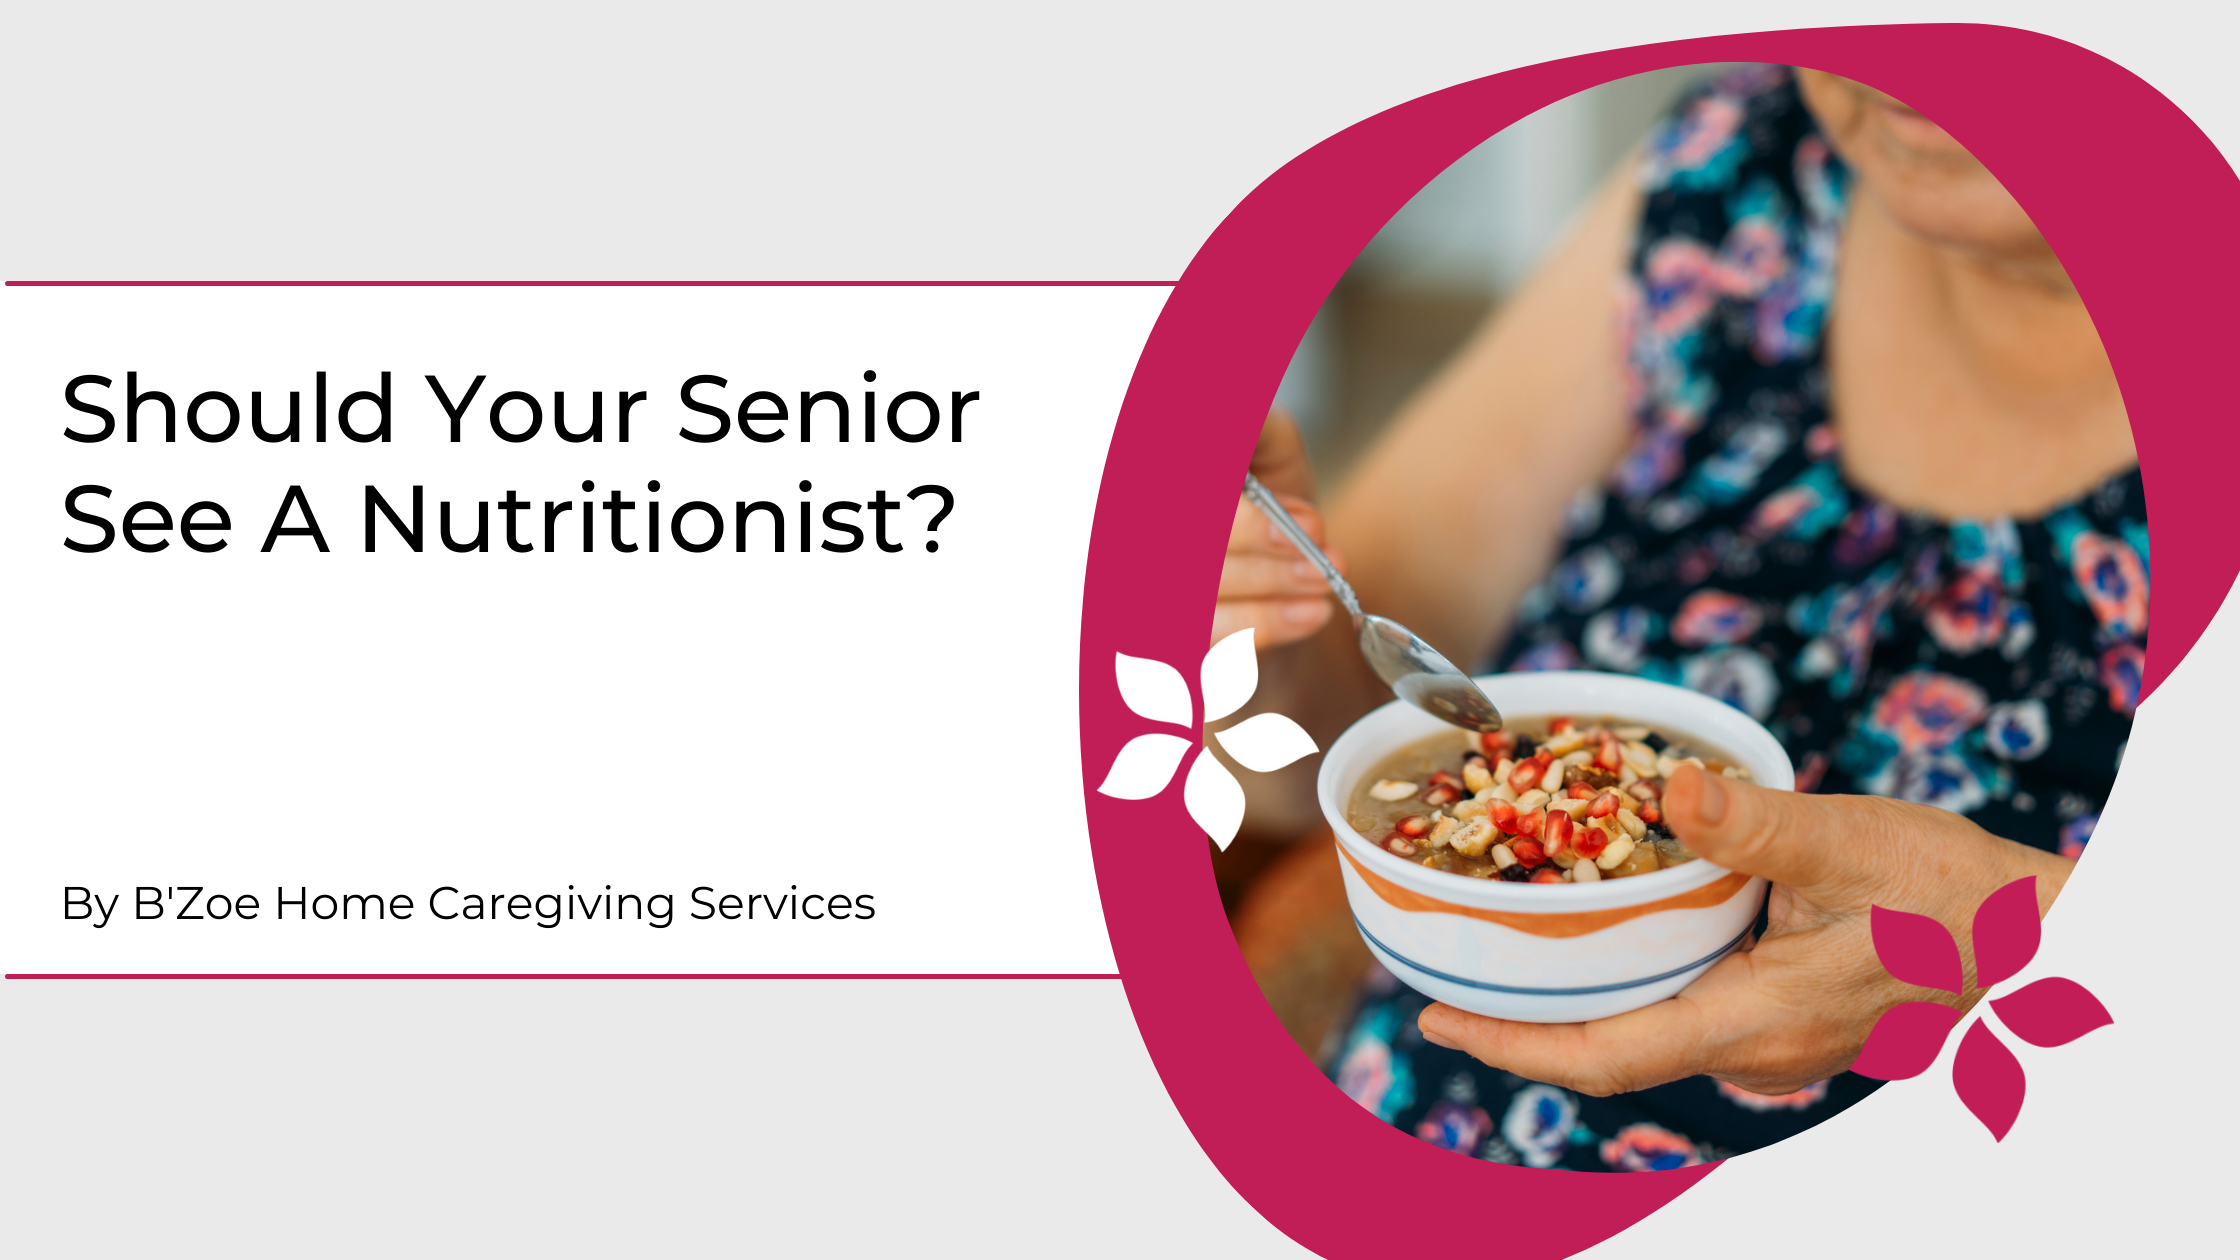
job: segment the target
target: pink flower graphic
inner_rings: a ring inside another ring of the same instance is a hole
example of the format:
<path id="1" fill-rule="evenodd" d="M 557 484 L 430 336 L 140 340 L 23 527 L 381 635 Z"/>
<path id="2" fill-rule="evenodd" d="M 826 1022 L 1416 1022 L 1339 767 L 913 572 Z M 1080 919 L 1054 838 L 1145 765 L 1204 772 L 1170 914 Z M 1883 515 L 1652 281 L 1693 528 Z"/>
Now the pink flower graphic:
<path id="1" fill-rule="evenodd" d="M 2019 1116 L 2026 1088 L 2022 1064 L 1979 1017 L 1965 1032 L 1953 1060 L 1954 1089 L 1961 1100 L 2000 1142 Z M 2041 941 L 2034 877 L 2025 877 L 1997 889 L 1977 908 L 1971 928 L 1979 987 L 1988 990 L 2018 974 L 2033 958 Z M 1871 906 L 1871 928 L 1877 956 L 1888 973 L 1899 980 L 1959 996 L 1965 988 L 1958 947 L 1941 923 L 1925 916 L 1889 910 Z M 1893 1007 L 1876 1023 L 1851 1071 L 1881 1080 L 1911 1079 L 1932 1064 L 1962 1012 L 1941 1002 L 1914 1002 Z M 2047 1048 L 2063 1045 L 2113 1020 L 2099 1000 L 2076 981 L 2050 976 L 1990 1002 L 2008 1030 L 2032 1045 Z"/>

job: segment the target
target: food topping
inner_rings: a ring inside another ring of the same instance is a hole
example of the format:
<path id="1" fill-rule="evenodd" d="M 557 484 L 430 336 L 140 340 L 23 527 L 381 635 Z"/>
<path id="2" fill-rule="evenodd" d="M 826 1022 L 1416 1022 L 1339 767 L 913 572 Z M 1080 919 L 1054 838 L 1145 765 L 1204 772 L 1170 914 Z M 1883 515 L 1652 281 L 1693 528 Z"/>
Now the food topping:
<path id="1" fill-rule="evenodd" d="M 1667 778 L 1684 764 L 1747 780 L 1747 769 L 1715 758 L 1707 758 L 1645 726 L 1551 718 L 1536 733 L 1515 728 L 1471 737 L 1461 750 L 1444 734 L 1394 755 L 1356 795 L 1350 816 L 1357 830 L 1391 852 L 1430 868 L 1485 879 L 1538 883 L 1585 882 L 1647 874 L 1696 860 L 1663 824 L 1662 803 Z"/>

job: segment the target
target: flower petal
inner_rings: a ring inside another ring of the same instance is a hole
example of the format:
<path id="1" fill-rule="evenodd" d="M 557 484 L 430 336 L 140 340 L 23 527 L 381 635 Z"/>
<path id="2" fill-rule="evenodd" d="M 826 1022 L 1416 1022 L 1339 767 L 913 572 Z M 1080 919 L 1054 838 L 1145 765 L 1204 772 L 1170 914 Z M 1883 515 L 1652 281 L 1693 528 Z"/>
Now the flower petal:
<path id="1" fill-rule="evenodd" d="M 1119 752 L 1098 792 L 1118 799 L 1141 800 L 1157 795 L 1168 786 L 1183 756 L 1191 746 L 1191 741 L 1176 736 L 1163 734 L 1146 734 L 1130 740 Z"/>
<path id="2" fill-rule="evenodd" d="M 1137 715 L 1151 720 L 1187 727 L 1191 726 L 1192 705 L 1187 686 L 1180 673 L 1171 666 L 1154 659 L 1138 658 L 1115 652 L 1115 672 L 1119 691 L 1124 702 Z"/>
<path id="3" fill-rule="evenodd" d="M 1222 639 L 1210 648 L 1201 663 L 1201 693 L 1205 707 L 1204 721 L 1210 723 L 1229 716 L 1250 700 L 1257 687 L 1258 675 L 1254 630 L 1248 627 Z"/>
<path id="4" fill-rule="evenodd" d="M 1184 802 L 1191 816 L 1224 851 L 1234 839 L 1241 827 L 1246 803 L 1243 791 L 1234 776 L 1215 759 L 1209 750 L 1201 749 L 1190 769 L 1184 785 Z"/>
<path id="5" fill-rule="evenodd" d="M 1953 1061 L 1954 1087 L 1960 1098 L 1993 1135 L 1996 1141 L 2003 1140 L 2017 1118 L 2024 1099 L 2026 1082 L 2023 1069 L 2010 1050 L 1978 1019 L 1965 1032 Z"/>
<path id="6" fill-rule="evenodd" d="M 1272 772 L 1320 750 L 1312 739 L 1294 720 L 1280 714 L 1264 712 L 1215 735 L 1223 749 L 1248 769 L 1263 773 Z"/>
<path id="7" fill-rule="evenodd" d="M 1946 1036 L 1961 1014 L 1953 1007 L 1931 1002 L 1902 1003 L 1883 1014 L 1872 1029 L 1860 1055 L 1849 1070 L 1859 1075 L 1882 1080 L 1910 1079 L 1926 1070 L 1934 1061 Z"/>
<path id="8" fill-rule="evenodd" d="M 1936 920 L 1925 916 L 1895 911 L 1876 905 L 1870 909 L 1871 933 L 1877 956 L 1888 974 L 1907 983 L 1958 994 L 1964 989 L 1959 952 L 1949 932 Z"/>
<path id="9" fill-rule="evenodd" d="M 1977 985 L 1985 990 L 2019 973 L 2033 958 L 2040 944 L 2041 929 L 2034 877 L 2025 876 L 2000 888 L 1986 898 L 1974 915 L 1972 933 Z"/>
<path id="10" fill-rule="evenodd" d="M 2102 1003 L 2083 986 L 2067 978 L 2053 977 L 2039 980 L 2010 995 L 1992 1001 L 1991 1006 L 2010 1031 L 2033 1046 L 2052 1047 L 2063 1045 L 2097 1028 L 2114 1022 Z"/>

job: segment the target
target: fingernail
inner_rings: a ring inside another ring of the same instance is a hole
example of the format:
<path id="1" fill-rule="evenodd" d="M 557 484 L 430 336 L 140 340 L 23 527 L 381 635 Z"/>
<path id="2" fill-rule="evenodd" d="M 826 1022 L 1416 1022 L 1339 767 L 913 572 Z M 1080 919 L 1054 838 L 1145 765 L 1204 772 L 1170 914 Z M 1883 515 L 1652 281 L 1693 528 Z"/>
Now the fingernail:
<path id="1" fill-rule="evenodd" d="M 1699 772 L 1702 783 L 1699 796 L 1698 811 L 1704 822 L 1714 824 L 1722 822 L 1729 806 L 1721 775 Z"/>
<path id="2" fill-rule="evenodd" d="M 1312 602 L 1292 602 L 1284 605 L 1284 614 L 1288 620 L 1300 624 L 1312 623 L 1324 614 L 1325 605 L 1320 600 Z"/>
<path id="3" fill-rule="evenodd" d="M 1302 581 L 1311 581 L 1317 576 L 1316 571 L 1310 563 L 1304 560 L 1294 562 L 1291 571 L 1292 577 Z"/>
<path id="4" fill-rule="evenodd" d="M 1426 1028 L 1420 1030 L 1425 1040 L 1435 1045 L 1452 1050 L 1459 1050 L 1462 1048 Z"/>

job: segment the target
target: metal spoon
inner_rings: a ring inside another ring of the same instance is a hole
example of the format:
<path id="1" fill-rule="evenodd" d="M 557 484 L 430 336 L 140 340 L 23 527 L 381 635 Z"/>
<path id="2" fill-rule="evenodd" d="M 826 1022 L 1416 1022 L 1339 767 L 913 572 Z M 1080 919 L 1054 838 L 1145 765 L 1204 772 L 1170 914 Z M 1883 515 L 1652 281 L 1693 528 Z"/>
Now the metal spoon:
<path id="1" fill-rule="evenodd" d="M 1373 670 L 1400 698 L 1451 724 L 1485 733 L 1501 730 L 1504 721 L 1494 705 L 1466 674 L 1405 627 L 1389 619 L 1364 613 L 1352 588 L 1277 499 L 1257 478 L 1247 473 L 1243 493 L 1319 571 L 1353 618 L 1361 652 Z"/>

